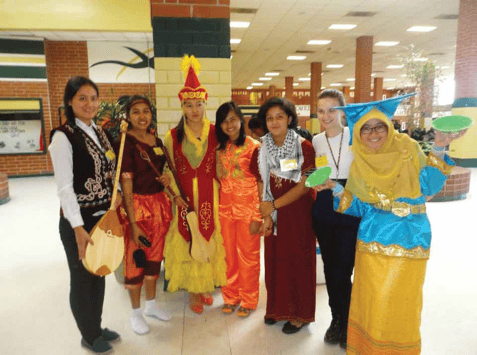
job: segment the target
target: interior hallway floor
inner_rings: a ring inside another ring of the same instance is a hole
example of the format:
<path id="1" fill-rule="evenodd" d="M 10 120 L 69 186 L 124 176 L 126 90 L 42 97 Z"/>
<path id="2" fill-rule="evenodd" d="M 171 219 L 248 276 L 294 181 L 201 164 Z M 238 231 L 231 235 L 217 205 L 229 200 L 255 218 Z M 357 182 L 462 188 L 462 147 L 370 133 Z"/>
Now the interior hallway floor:
<path id="1" fill-rule="evenodd" d="M 58 231 L 59 202 L 53 177 L 9 178 L 11 201 L 0 206 L 0 286 L 0 355 L 37 354 L 42 355 L 69 354 L 74 355 L 91 354 L 80 346 L 80 336 L 69 307 L 69 273 Z M 270 354 L 276 355 L 311 354 L 329 355 L 346 353 L 338 347 L 324 344 L 323 337 L 331 319 L 325 285 L 317 285 L 316 310 L 316 321 L 294 335 L 287 335 L 281 332 L 282 322 L 269 326 L 263 323 L 266 295 L 262 269 L 260 302 L 257 310 L 245 319 L 239 319 L 236 314 L 226 315 L 221 313 L 222 299 L 219 289 L 214 294 L 214 304 L 198 316 L 189 309 L 187 295 L 183 292 L 171 294 L 162 292 L 162 275 L 158 287 L 157 303 L 173 315 L 170 322 L 162 322 L 147 318 L 152 332 L 143 336 L 136 335 L 129 326 L 130 306 L 127 292 L 113 275 L 108 275 L 102 325 L 120 332 L 122 339 L 115 347 L 115 354 L 229 355 Z M 424 307 L 422 315 L 422 355 L 477 355 L 477 231 L 477 169 L 472 169 L 471 191 L 466 200 L 427 204 L 433 232 L 433 240 L 424 289 Z"/>

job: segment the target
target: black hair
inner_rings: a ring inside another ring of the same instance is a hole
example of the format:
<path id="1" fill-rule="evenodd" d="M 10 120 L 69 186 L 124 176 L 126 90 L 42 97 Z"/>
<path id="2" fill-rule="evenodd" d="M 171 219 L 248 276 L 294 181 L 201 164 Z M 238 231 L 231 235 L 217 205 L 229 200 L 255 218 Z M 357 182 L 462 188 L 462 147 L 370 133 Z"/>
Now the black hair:
<path id="1" fill-rule="evenodd" d="M 72 127 L 76 127 L 75 120 L 75 115 L 72 107 L 69 103 L 74 97 L 80 89 L 81 87 L 86 86 L 90 86 L 94 88 L 99 97 L 99 90 L 97 86 L 93 81 L 88 78 L 81 76 L 76 76 L 71 78 L 70 78 L 66 85 L 63 99 L 65 110 L 65 115 L 67 119 L 67 123 Z"/>
<path id="2" fill-rule="evenodd" d="M 177 140 L 179 144 L 181 144 L 184 138 L 185 134 L 184 127 L 186 118 L 185 113 L 183 113 L 180 120 L 177 125 L 176 128 Z M 204 118 L 206 115 L 206 110 L 204 107 Z M 181 106 L 185 103 L 183 102 L 182 101 Z M 207 101 L 203 100 L 201 101 L 205 102 Z"/>
<path id="3" fill-rule="evenodd" d="M 298 123 L 298 119 L 294 104 L 290 101 L 286 99 L 282 99 L 277 97 L 273 97 L 266 101 L 260 108 L 258 112 L 258 120 L 264 129 L 266 134 L 268 133 L 268 129 L 266 125 L 266 115 L 269 109 L 275 107 L 279 107 L 286 113 L 288 117 L 291 117 L 292 121 L 288 124 L 288 128 L 296 128 Z"/>
<path id="4" fill-rule="evenodd" d="M 123 109 L 125 113 L 127 118 L 129 118 L 130 111 L 132 107 L 136 104 L 140 102 L 143 102 L 147 104 L 151 112 L 152 117 L 150 126 L 147 128 L 151 131 L 154 132 L 156 125 L 156 117 L 154 108 L 149 98 L 143 95 L 136 94 L 129 97 L 126 103 L 124 103 L 124 109 Z M 130 129 L 131 125 L 131 124 L 128 120 L 128 126 Z M 125 95 L 118 99 L 118 102 L 121 98 L 125 99 Z"/>
<path id="5" fill-rule="evenodd" d="M 325 89 L 319 94 L 317 100 L 328 98 L 336 99 L 338 101 L 340 106 L 346 106 L 346 102 L 344 94 L 340 91 L 335 89 Z"/>
<path id="6" fill-rule="evenodd" d="M 217 109 L 216 114 L 215 132 L 219 145 L 218 150 L 225 149 L 227 143 L 229 139 L 229 136 L 223 132 L 221 125 L 225 120 L 228 114 L 232 111 L 240 118 L 241 127 L 240 125 L 239 137 L 235 143 L 238 146 L 242 146 L 245 142 L 245 135 L 244 118 L 242 113 L 239 107 L 232 100 L 223 104 Z"/>
<path id="7" fill-rule="evenodd" d="M 258 119 L 258 118 L 257 114 L 253 114 L 251 118 L 248 122 L 248 128 L 253 131 L 256 129 L 264 129 L 261 123 Z"/>

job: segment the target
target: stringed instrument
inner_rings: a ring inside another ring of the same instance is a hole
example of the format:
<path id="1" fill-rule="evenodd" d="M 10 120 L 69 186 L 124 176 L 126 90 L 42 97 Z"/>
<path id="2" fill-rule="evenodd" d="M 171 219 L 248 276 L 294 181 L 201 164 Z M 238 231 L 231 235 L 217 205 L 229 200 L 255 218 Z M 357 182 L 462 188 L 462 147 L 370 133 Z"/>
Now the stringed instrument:
<path id="1" fill-rule="evenodd" d="M 85 257 L 82 261 L 86 269 L 91 273 L 98 276 L 104 276 L 109 274 L 116 270 L 120 265 L 123 259 L 124 253 L 124 230 L 119 220 L 117 210 L 113 208 L 117 198 L 119 179 L 120 174 L 126 134 L 127 128 L 127 121 L 121 121 L 121 139 L 120 148 L 111 204 L 108 210 L 89 233 L 95 245 L 87 244 Z"/>

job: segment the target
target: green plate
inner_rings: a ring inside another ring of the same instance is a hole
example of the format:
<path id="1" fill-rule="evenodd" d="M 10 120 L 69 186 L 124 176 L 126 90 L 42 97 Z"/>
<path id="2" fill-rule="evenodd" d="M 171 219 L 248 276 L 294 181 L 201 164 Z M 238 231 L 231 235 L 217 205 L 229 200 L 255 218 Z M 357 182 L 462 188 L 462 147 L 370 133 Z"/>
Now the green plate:
<path id="1" fill-rule="evenodd" d="M 439 118 L 432 121 L 432 127 L 438 131 L 447 132 L 458 132 L 468 128 L 472 126 L 473 121 L 470 117 L 458 115 L 453 115 Z"/>
<path id="2" fill-rule="evenodd" d="M 312 187 L 323 184 L 329 177 L 331 174 L 332 170 L 330 167 L 326 166 L 318 169 L 308 177 L 305 183 L 306 188 L 307 187 Z"/>

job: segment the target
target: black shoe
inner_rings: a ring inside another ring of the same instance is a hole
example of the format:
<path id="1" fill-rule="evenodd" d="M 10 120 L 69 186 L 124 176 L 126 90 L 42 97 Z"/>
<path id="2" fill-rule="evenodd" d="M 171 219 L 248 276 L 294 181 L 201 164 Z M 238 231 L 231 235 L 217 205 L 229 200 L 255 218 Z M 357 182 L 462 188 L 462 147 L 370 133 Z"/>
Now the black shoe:
<path id="1" fill-rule="evenodd" d="M 340 342 L 341 336 L 341 318 L 339 317 L 333 317 L 332 321 L 329 328 L 328 329 L 325 334 L 324 341 L 329 344 L 337 344 Z"/>
<path id="2" fill-rule="evenodd" d="M 109 328 L 104 328 L 102 331 L 102 336 L 103 340 L 104 340 L 111 343 L 112 342 L 114 342 L 120 340 L 120 336 L 117 332 L 107 329 Z"/>
<path id="3" fill-rule="evenodd" d="M 81 339 L 81 345 L 97 354 L 108 354 L 112 352 L 113 350 L 112 346 L 110 345 L 108 341 L 104 340 L 102 337 L 99 337 L 93 342 L 92 346 L 83 339 Z"/>
<path id="4" fill-rule="evenodd" d="M 341 348 L 346 350 L 347 348 L 347 329 L 343 330 L 342 330 L 339 343 Z"/>
<path id="5" fill-rule="evenodd" d="M 296 333 L 301 330 L 304 326 L 308 325 L 310 323 L 304 323 L 299 327 L 294 326 L 291 322 L 287 321 L 284 325 L 282 329 L 282 333 L 283 332 L 286 334 L 292 334 Z"/>
<path id="6" fill-rule="evenodd" d="M 276 321 L 278 320 L 276 320 L 272 318 L 266 318 L 265 316 L 264 321 L 264 323 L 268 325 L 272 325 L 278 322 Z"/>

